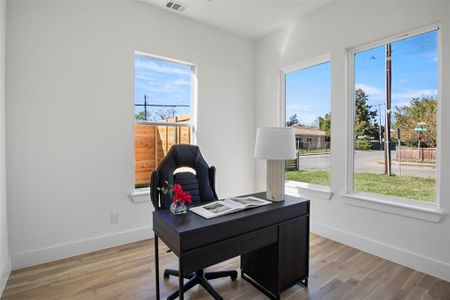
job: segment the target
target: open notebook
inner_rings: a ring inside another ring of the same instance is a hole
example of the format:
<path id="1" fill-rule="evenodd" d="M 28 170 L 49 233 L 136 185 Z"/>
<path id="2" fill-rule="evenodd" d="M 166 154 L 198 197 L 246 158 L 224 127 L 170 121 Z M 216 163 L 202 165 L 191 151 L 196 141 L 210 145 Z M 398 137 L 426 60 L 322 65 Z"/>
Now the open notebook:
<path id="1" fill-rule="evenodd" d="M 267 205 L 273 202 L 253 197 L 240 197 L 238 198 L 227 198 L 223 200 L 216 201 L 203 205 L 191 208 L 189 210 L 207 219 L 208 219 L 240 211 L 247 209 Z"/>

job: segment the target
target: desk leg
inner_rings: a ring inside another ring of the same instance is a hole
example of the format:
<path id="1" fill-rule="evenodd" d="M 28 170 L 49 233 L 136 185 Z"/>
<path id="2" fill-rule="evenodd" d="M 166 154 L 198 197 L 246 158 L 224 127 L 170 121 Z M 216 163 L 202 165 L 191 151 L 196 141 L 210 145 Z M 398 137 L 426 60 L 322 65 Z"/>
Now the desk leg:
<path id="1" fill-rule="evenodd" d="M 183 262 L 181 258 L 179 258 L 179 300 L 184 300 L 184 277 Z"/>
<path id="2" fill-rule="evenodd" d="M 160 294 L 159 275 L 159 254 L 158 241 L 158 237 L 155 233 L 154 239 L 154 243 L 155 261 L 155 275 L 156 293 L 156 299 L 159 300 L 160 300 Z"/>

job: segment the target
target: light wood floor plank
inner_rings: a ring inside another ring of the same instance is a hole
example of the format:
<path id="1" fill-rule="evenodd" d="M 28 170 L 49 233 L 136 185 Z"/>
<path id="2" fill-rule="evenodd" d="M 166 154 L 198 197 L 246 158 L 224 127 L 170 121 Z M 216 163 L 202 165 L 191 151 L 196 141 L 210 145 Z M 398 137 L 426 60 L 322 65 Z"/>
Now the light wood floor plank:
<path id="1" fill-rule="evenodd" d="M 15 271 L 10 276 L 1 299 L 8 300 L 15 299 L 59 300 L 63 299 L 78 300 L 102 300 L 115 299 L 134 300 L 155 299 L 153 240 L 148 240 L 112 248 L 96 252 Z M 308 288 L 298 285 L 292 287 L 282 294 L 282 300 L 322 299 L 326 300 L 371 299 L 381 300 L 396 299 L 418 300 L 423 299 L 437 299 L 450 300 L 450 283 L 399 265 L 328 239 L 312 234 L 310 238 L 310 275 Z M 228 277 L 211 281 L 213 285 L 225 299 L 240 300 L 263 300 L 268 299 L 243 279 L 232 282 Z M 163 246 L 160 250 L 160 264 L 161 272 L 166 268 L 178 268 L 175 254 L 166 252 L 167 248 Z M 162 300 L 177 289 L 178 279 L 172 277 L 166 281 L 160 274 Z M 222 270 L 239 269 L 239 259 L 235 258 L 209 268 L 207 270 Z M 212 299 L 201 287 L 197 286 L 188 292 L 185 299 Z"/>

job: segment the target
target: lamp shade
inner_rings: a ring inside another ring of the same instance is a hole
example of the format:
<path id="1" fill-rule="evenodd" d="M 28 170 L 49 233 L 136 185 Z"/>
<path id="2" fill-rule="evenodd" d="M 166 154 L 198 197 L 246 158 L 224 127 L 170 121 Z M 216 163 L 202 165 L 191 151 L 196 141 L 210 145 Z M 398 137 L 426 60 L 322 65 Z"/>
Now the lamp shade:
<path id="1" fill-rule="evenodd" d="M 255 158 L 271 160 L 281 160 L 294 159 L 296 158 L 295 135 L 293 128 L 275 127 L 258 127 L 257 130 L 256 137 L 255 150 L 254 154 Z"/>

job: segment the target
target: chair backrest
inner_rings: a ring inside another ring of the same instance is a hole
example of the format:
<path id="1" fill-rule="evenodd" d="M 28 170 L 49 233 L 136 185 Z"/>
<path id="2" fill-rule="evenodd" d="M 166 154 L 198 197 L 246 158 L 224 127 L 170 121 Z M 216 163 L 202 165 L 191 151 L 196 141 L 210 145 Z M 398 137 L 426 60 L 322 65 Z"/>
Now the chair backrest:
<path id="1" fill-rule="evenodd" d="M 183 190 L 189 192 L 192 196 L 192 202 L 204 202 L 216 200 L 218 199 L 215 189 L 215 168 L 208 165 L 202 156 L 198 147 L 193 145 L 182 144 L 172 146 L 167 154 L 161 162 L 156 170 L 152 172 L 150 188 L 151 188 L 150 196 L 155 209 L 165 209 L 169 208 L 172 201 L 169 196 L 159 192 L 156 188 L 165 186 L 166 181 L 170 184 L 180 184 Z M 189 171 L 180 171 L 179 169 L 184 167 L 190 168 L 194 170 L 195 174 Z"/>

